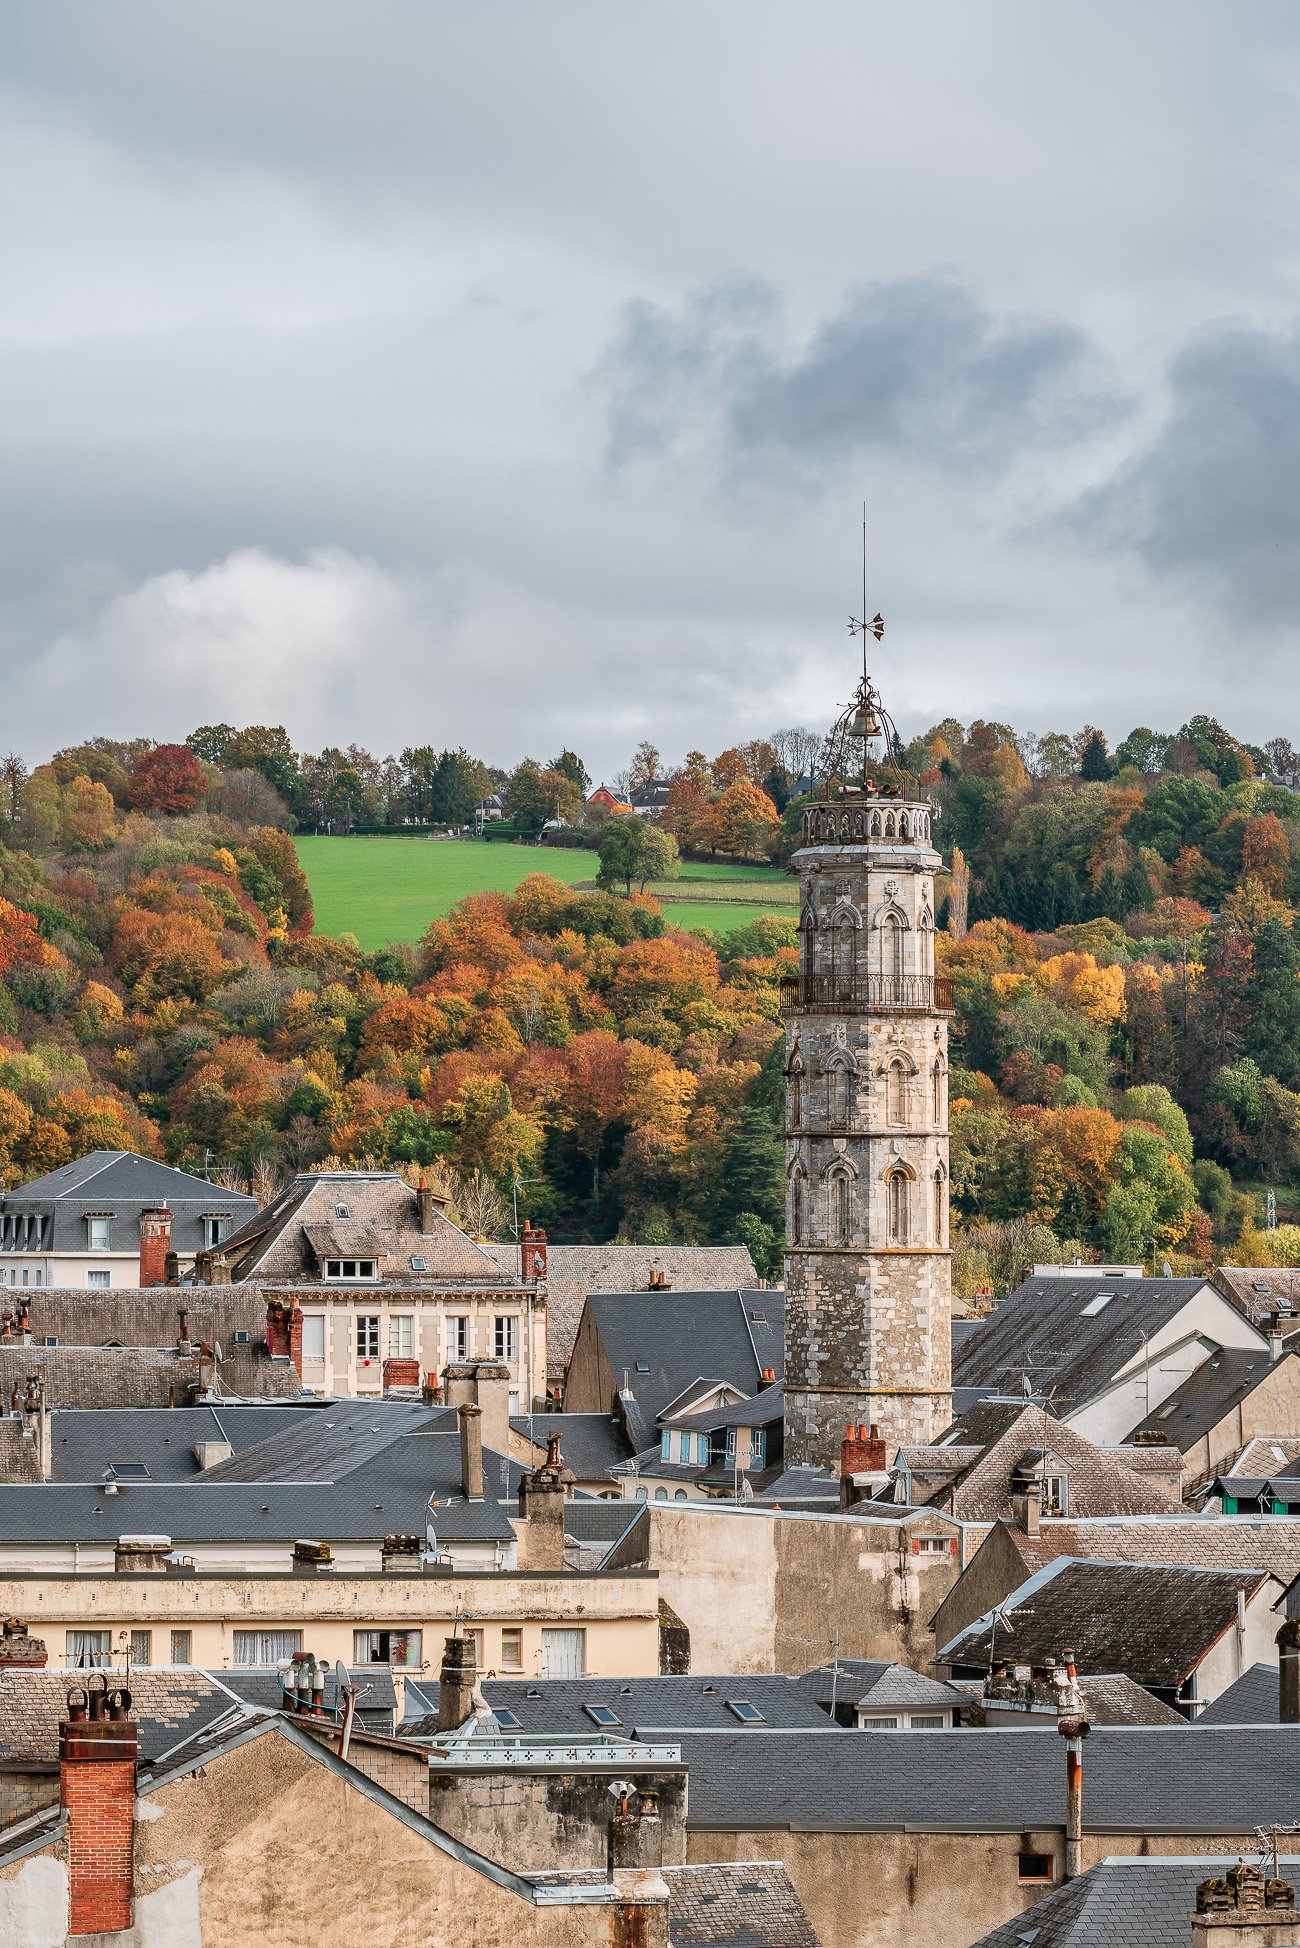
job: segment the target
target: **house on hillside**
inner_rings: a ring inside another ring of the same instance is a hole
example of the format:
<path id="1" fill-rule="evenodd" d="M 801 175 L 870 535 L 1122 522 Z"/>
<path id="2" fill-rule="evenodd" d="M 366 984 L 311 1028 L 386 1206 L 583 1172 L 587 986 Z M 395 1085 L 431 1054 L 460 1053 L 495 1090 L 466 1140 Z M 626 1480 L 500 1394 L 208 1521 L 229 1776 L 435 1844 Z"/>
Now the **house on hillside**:
<path id="1" fill-rule="evenodd" d="M 658 821 L 669 801 L 670 785 L 667 779 L 655 779 L 647 782 L 631 793 L 631 807 L 638 817 L 654 822 Z"/>
<path id="2" fill-rule="evenodd" d="M 306 1388 L 319 1393 L 367 1396 L 435 1384 L 447 1367 L 491 1363 L 508 1373 L 510 1412 L 526 1411 L 546 1388 L 546 1236 L 531 1232 L 523 1242 L 521 1276 L 513 1277 L 445 1215 L 444 1199 L 424 1186 L 413 1190 L 394 1172 L 341 1171 L 299 1175 L 268 1207 L 238 1229 L 200 1264 L 205 1279 L 258 1285 L 266 1304 L 273 1343 L 292 1357 Z"/>
<path id="3" fill-rule="evenodd" d="M 588 810 L 602 812 L 608 815 L 627 815 L 633 811 L 633 807 L 619 798 L 603 782 L 590 793 L 585 802 Z"/>
<path id="4" fill-rule="evenodd" d="M 199 1253 L 216 1248 L 257 1210 L 256 1200 L 134 1152 L 97 1150 L 0 1196 L 0 1283 L 16 1290 L 158 1286 L 171 1276 L 187 1275 Z"/>

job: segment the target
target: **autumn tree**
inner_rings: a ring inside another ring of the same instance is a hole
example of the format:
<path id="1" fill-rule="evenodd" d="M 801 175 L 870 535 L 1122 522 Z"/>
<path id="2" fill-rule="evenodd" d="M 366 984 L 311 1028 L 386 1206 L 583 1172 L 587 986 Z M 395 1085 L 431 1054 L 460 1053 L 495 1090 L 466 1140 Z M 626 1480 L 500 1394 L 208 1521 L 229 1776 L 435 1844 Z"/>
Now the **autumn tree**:
<path id="1" fill-rule="evenodd" d="M 207 778 L 202 766 L 192 750 L 185 745 L 161 744 L 142 756 L 130 775 L 128 794 L 129 803 L 135 809 L 158 812 L 168 815 L 183 815 L 194 810 L 203 798 L 207 788 Z"/>
<path id="2" fill-rule="evenodd" d="M 680 869 L 677 845 L 672 835 L 653 824 L 634 815 L 615 815 L 602 824 L 598 847 L 599 860 L 598 884 L 605 888 L 621 885 L 629 898 L 634 883 L 643 889 L 649 881 L 676 877 Z"/>

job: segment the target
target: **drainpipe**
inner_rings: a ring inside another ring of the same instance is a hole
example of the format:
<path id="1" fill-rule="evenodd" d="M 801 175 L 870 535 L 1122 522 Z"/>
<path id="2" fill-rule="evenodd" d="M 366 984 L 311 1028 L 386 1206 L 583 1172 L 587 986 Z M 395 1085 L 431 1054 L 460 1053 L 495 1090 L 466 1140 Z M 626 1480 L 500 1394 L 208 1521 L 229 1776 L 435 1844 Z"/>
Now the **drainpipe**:
<path id="1" fill-rule="evenodd" d="M 1079 1877 L 1083 1871 L 1082 1751 L 1084 1741 L 1090 1730 L 1077 1677 L 1074 1650 L 1067 1648 L 1064 1652 L 1064 1683 L 1058 1679 L 1057 1731 L 1066 1741 L 1066 1790 L 1065 1877 L 1067 1881 Z"/>
<path id="2" fill-rule="evenodd" d="M 1246 1584 L 1240 1580 L 1237 1585 L 1237 1600 L 1235 1633 L 1236 1637 L 1237 1676 L 1243 1675 L 1246 1669 L 1245 1658 L 1246 1636 Z"/>

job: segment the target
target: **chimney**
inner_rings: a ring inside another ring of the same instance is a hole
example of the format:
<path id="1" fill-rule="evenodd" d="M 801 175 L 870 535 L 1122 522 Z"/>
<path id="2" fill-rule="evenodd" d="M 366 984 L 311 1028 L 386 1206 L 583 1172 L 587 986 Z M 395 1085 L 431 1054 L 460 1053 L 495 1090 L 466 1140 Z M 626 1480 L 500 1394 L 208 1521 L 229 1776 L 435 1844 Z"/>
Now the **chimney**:
<path id="1" fill-rule="evenodd" d="M 303 1575 L 313 1575 L 334 1568 L 331 1544 L 313 1539 L 299 1539 L 294 1542 L 291 1559 L 293 1573 Z"/>
<path id="2" fill-rule="evenodd" d="M 562 1571 L 564 1567 L 564 1504 L 575 1485 L 575 1478 L 561 1460 L 561 1435 L 554 1431 L 548 1437 L 546 1461 L 521 1479 L 519 1490 L 520 1515 L 525 1525 L 521 1539 L 523 1543 L 523 1567 L 528 1571 Z"/>
<path id="3" fill-rule="evenodd" d="M 170 1248 L 166 1253 L 164 1271 L 164 1282 L 169 1286 L 178 1286 L 180 1282 L 180 1267 L 178 1254 Z"/>
<path id="4" fill-rule="evenodd" d="M 15 1617 L 9 1617 L 0 1624 L 0 1671 L 11 1669 L 42 1668 L 47 1664 L 47 1648 L 44 1641 L 31 1635 L 24 1621 Z"/>
<path id="5" fill-rule="evenodd" d="M 1077 1878 L 1083 1871 L 1082 1782 L 1082 1756 L 1083 1742 L 1090 1730 L 1082 1694 L 1078 1684 L 1074 1650 L 1068 1647 L 1064 1652 L 1064 1666 L 1056 1668 L 1054 1675 L 1057 1688 L 1057 1731 L 1066 1742 L 1066 1788 L 1065 1880 Z"/>
<path id="6" fill-rule="evenodd" d="M 166 1574 L 168 1561 L 172 1548 L 172 1540 L 168 1535 L 121 1535 L 114 1546 L 114 1574 L 134 1573 Z"/>
<path id="7" fill-rule="evenodd" d="M 761 1369 L 758 1390 L 760 1393 L 775 1384 L 776 1380 L 775 1368 L 769 1366 Z"/>
<path id="8" fill-rule="evenodd" d="M 484 1496 L 484 1480 L 481 1417 L 481 1409 L 475 1405 L 466 1403 L 458 1408 L 460 1440 L 462 1493 L 467 1500 L 482 1500 Z"/>
<path id="9" fill-rule="evenodd" d="M 1282 1319 L 1280 1314 L 1273 1313 L 1264 1324 L 1268 1346 L 1270 1361 L 1275 1362 L 1282 1357 L 1285 1347 L 1285 1340 L 1282 1330 Z"/>
<path id="10" fill-rule="evenodd" d="M 884 1440 L 880 1437 L 877 1423 L 869 1424 L 850 1424 L 841 1443 L 840 1472 L 842 1479 L 855 1474 L 886 1472 L 886 1450 Z"/>
<path id="11" fill-rule="evenodd" d="M 449 1364 L 443 1371 L 443 1404 L 456 1409 L 465 1404 L 475 1405 L 482 1414 L 481 1433 L 483 1446 L 502 1455 L 510 1452 L 510 1373 L 507 1365 L 481 1361 Z"/>
<path id="12" fill-rule="evenodd" d="M 609 1865 L 611 1872 L 623 1870 L 657 1871 L 663 1865 L 663 1842 L 658 1790 L 644 1788 L 634 1793 L 624 1789 L 619 1794 L 610 1824 L 609 1847 Z"/>
<path id="13" fill-rule="evenodd" d="M 133 1842 L 138 1729 L 129 1716 L 131 1693 L 125 1689 L 108 1690 L 104 1674 L 94 1673 L 85 1689 L 76 1687 L 67 1694 L 68 1716 L 59 1726 L 60 1800 L 65 1817 L 69 1899 L 67 1932 L 70 1937 L 107 1934 L 132 1928 L 134 1868 Z"/>
<path id="14" fill-rule="evenodd" d="M 430 1188 L 422 1173 L 417 1189 L 418 1217 L 420 1234 L 427 1237 L 433 1234 L 435 1216 L 440 1214 L 446 1202 L 446 1198 Z"/>
<path id="15" fill-rule="evenodd" d="M 1292 1617 L 1285 1621 L 1277 1633 L 1276 1640 L 1279 1650 L 1279 1719 L 1281 1723 L 1300 1724 L 1300 1617 Z"/>
<path id="16" fill-rule="evenodd" d="M 521 1252 L 521 1275 L 525 1282 L 545 1279 L 547 1275 L 547 1235 L 545 1229 L 533 1229 L 529 1222 L 525 1220 L 520 1246 Z"/>
<path id="17" fill-rule="evenodd" d="M 473 1693 L 476 1680 L 475 1647 L 474 1638 L 457 1636 L 446 1638 L 439 1680 L 439 1703 L 436 1729 L 440 1732 L 453 1731 L 466 1722 L 473 1710 Z"/>
<path id="18" fill-rule="evenodd" d="M 140 1243 L 139 1284 L 142 1289 L 166 1284 L 166 1262 L 170 1247 L 172 1215 L 166 1206 L 155 1209 L 142 1211 L 139 1218 Z"/>
<path id="19" fill-rule="evenodd" d="M 24 1437 L 32 1439 L 41 1480 L 48 1480 L 52 1471 L 52 1446 L 50 1416 L 41 1376 L 31 1373 L 27 1378 L 26 1390 L 21 1402 L 21 1414 Z"/>
<path id="20" fill-rule="evenodd" d="M 267 1349 L 270 1356 L 291 1358 L 301 1380 L 302 1372 L 303 1317 L 295 1294 L 283 1300 L 269 1300 L 267 1307 Z"/>
<path id="21" fill-rule="evenodd" d="M 1224 1873 L 1197 1884 L 1191 1934 L 1192 1948 L 1280 1948 L 1296 1941 L 1296 1909 L 1294 1888 L 1275 1874 L 1266 1875 L 1261 1865 L 1239 1861 Z"/>
<path id="22" fill-rule="evenodd" d="M 1035 1538 L 1040 1535 L 1042 1508 L 1042 1483 L 1039 1454 L 1032 1450 L 1012 1469 L 1009 1482 L 1009 1497 L 1013 1518 L 1019 1522 L 1028 1537 Z"/>
<path id="23" fill-rule="evenodd" d="M 381 1544 L 381 1569 L 386 1572 L 419 1570 L 423 1546 L 422 1539 L 417 1535 L 402 1533 L 386 1535 Z"/>

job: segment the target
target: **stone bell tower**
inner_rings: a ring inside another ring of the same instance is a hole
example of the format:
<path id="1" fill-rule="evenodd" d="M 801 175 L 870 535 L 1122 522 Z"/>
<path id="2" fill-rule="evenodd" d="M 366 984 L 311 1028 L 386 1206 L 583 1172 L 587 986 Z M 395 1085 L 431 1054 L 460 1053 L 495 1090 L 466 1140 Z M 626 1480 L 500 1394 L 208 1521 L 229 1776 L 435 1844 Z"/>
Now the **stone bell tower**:
<path id="1" fill-rule="evenodd" d="M 876 1422 L 888 1448 L 932 1440 L 951 1420 L 948 1086 L 949 982 L 935 974 L 934 875 L 942 862 L 931 844 L 932 805 L 871 784 L 865 759 L 867 740 L 880 733 L 883 712 L 864 671 L 855 702 L 837 727 L 835 777 L 851 776 L 854 738 L 862 783 L 834 784 L 804 812 L 803 846 L 794 856 L 801 894 L 799 975 L 787 983 L 786 1064 L 785 1442 L 787 1460 L 837 1468 L 846 1427 Z"/>

